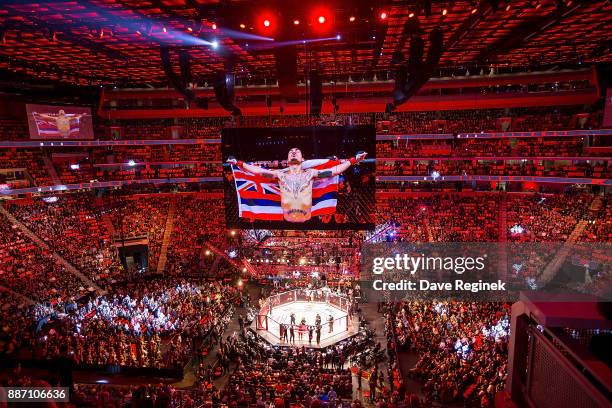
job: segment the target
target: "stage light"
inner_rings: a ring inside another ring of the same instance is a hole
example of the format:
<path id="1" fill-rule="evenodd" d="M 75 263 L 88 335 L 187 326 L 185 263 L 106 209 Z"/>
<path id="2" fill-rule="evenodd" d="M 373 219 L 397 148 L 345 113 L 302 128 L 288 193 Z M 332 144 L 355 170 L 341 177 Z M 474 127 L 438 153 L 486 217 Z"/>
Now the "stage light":
<path id="1" fill-rule="evenodd" d="M 448 12 L 448 11 L 447 9 L 443 9 L 442 14 L 444 16 L 446 16 Z"/>
<path id="2" fill-rule="evenodd" d="M 321 24 L 325 23 L 326 20 L 324 16 L 319 16 L 318 18 L 318 22 Z"/>
<path id="3" fill-rule="evenodd" d="M 241 24 L 238 26 L 242 29 L 245 29 L 246 27 L 246 25 L 245 24 Z"/>
<path id="4" fill-rule="evenodd" d="M 128 164 L 128 166 L 132 167 L 136 165 L 135 161 L 133 160 L 129 160 L 127 164 Z"/>
<path id="5" fill-rule="evenodd" d="M 505 11 L 509 11 L 511 7 L 511 6 L 512 5 L 508 4 L 505 9 Z"/>
<path id="6" fill-rule="evenodd" d="M 247 268 L 245 267 L 243 267 L 242 270 L 242 272 L 247 272 Z"/>
<path id="7" fill-rule="evenodd" d="M 211 27 L 212 27 L 213 30 L 216 30 L 217 28 L 217 27 L 216 23 L 213 23 Z"/>
<path id="8" fill-rule="evenodd" d="M 336 37 L 337 40 L 341 40 L 341 36 L 339 33 Z"/>
<path id="9" fill-rule="evenodd" d="M 162 30 L 164 33 L 167 33 L 167 31 L 166 27 L 163 27 Z"/>
<path id="10" fill-rule="evenodd" d="M 271 23 L 270 22 L 270 21 L 266 19 L 267 20 L 264 20 L 263 24 L 265 27 L 269 27 Z"/>
<path id="11" fill-rule="evenodd" d="M 193 28 L 191 27 L 189 27 L 188 26 L 187 31 L 192 32 L 193 32 Z"/>
<path id="12" fill-rule="evenodd" d="M 293 21 L 294 26 L 295 25 L 299 25 L 300 23 L 300 21 L 296 19 L 296 20 Z"/>
<path id="13" fill-rule="evenodd" d="M 218 41 L 215 40 L 211 42 L 211 46 L 213 49 L 217 49 L 219 45 Z"/>
<path id="14" fill-rule="evenodd" d="M 71 170 L 78 170 L 80 169 L 80 165 L 78 164 L 71 164 L 70 167 Z"/>
<path id="15" fill-rule="evenodd" d="M 242 287 L 243 286 L 243 282 L 240 278 L 237 283 L 238 287 Z"/>
<path id="16" fill-rule="evenodd" d="M 384 20 L 387 18 L 387 13 L 383 11 L 383 12 L 380 13 L 380 17 L 383 21 Z"/>
<path id="17" fill-rule="evenodd" d="M 233 230 L 229 233 L 233 236 L 237 235 L 236 234 L 236 231 Z"/>
<path id="18" fill-rule="evenodd" d="M 349 19 L 350 22 L 354 22 L 356 18 L 353 16 L 352 15 Z"/>
<path id="19" fill-rule="evenodd" d="M 477 12 L 477 8 L 473 8 L 475 9 L 472 9 L 471 14 L 475 14 Z"/>
<path id="20" fill-rule="evenodd" d="M 211 254 L 211 251 L 207 249 L 205 252 L 205 256 L 206 254 L 207 256 Z"/>
<path id="21" fill-rule="evenodd" d="M 413 18 L 415 14 L 412 12 L 411 12 L 408 17 L 411 18 Z"/>

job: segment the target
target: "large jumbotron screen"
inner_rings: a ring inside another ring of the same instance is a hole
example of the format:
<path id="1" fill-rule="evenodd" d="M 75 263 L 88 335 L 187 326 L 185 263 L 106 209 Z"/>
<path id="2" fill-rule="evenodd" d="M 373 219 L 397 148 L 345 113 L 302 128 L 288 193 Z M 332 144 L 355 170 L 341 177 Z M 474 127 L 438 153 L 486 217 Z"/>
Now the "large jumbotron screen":
<path id="1" fill-rule="evenodd" d="M 374 224 L 375 196 L 375 129 L 371 126 L 348 126 L 341 127 L 261 128 L 229 128 L 222 131 L 222 154 L 224 163 L 225 204 L 227 228 L 286 229 L 372 229 Z"/>

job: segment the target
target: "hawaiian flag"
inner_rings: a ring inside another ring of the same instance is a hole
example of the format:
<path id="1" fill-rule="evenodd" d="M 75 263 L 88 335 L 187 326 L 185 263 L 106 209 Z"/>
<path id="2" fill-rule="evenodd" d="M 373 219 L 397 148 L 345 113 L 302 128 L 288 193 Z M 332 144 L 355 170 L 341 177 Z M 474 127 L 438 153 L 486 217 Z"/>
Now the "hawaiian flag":
<path id="1" fill-rule="evenodd" d="M 262 220 L 283 221 L 283 216 L 279 184 L 277 180 L 259 176 L 233 165 L 232 168 L 237 194 L 239 217 L 254 220 Z M 313 183 L 311 217 L 335 213 L 337 202 L 339 175 L 325 178 L 315 178 Z M 340 164 L 338 160 L 320 159 L 304 161 L 301 168 L 321 170 L 328 169 Z"/>
<path id="2" fill-rule="evenodd" d="M 77 137 L 79 136 L 80 128 L 80 115 L 66 113 L 65 116 L 70 119 L 69 123 L 70 125 L 69 136 L 61 135 L 57 127 L 56 121 L 53 119 L 47 118 L 36 112 L 33 112 L 32 115 L 36 123 L 38 135 L 48 138 L 54 138 Z M 54 114 L 44 114 L 47 116 L 58 116 Z"/>

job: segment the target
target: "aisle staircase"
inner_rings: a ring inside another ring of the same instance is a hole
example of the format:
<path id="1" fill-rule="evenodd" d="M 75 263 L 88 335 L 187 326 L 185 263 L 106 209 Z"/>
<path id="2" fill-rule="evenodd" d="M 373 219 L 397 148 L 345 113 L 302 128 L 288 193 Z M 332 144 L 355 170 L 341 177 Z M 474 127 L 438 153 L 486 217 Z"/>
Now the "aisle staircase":
<path id="1" fill-rule="evenodd" d="M 547 265 L 540 276 L 540 280 L 539 281 L 541 285 L 545 285 L 553 279 L 558 271 L 572 251 L 575 242 L 577 241 L 584 231 L 588 224 L 586 220 L 579 221 L 574 229 L 569 236 L 567 240 L 551 261 Z"/>
<path id="2" fill-rule="evenodd" d="M 176 200 L 171 200 L 167 218 L 161 247 L 159 259 L 157 265 L 156 271 L 159 275 L 164 273 L 167 260 L 167 256 L 168 248 L 171 238 L 175 216 L 176 208 Z"/>
<path id="3" fill-rule="evenodd" d="M 52 161 L 49 156 L 45 154 L 43 157 L 45 168 L 52 179 L 54 184 L 55 185 L 59 185 L 63 184 L 58 174 Z"/>
<path id="4" fill-rule="evenodd" d="M 109 213 L 105 213 L 100 217 L 103 222 L 107 230 L 110 237 L 114 238 L 115 236 L 115 229 Z"/>
<path id="5" fill-rule="evenodd" d="M 208 275 L 212 277 L 215 276 L 217 270 L 222 259 L 224 258 L 220 257 L 222 256 L 216 255 L 212 265 L 211 266 L 208 272 Z"/>
<path id="6" fill-rule="evenodd" d="M 91 287 L 95 290 L 102 294 L 107 293 L 104 291 L 90 279 L 77 269 L 69 262 L 59 254 L 51 249 L 46 243 L 19 221 L 4 208 L 4 206 L 0 205 L 0 213 L 4 215 L 12 224 L 17 226 L 24 234 L 40 247 L 44 249 L 50 253 L 56 261 L 62 265 L 66 271 L 78 277 L 87 287 Z"/>
<path id="7" fill-rule="evenodd" d="M 498 270 L 501 275 L 498 276 L 505 276 L 509 272 L 508 263 L 508 252 L 507 245 L 504 244 L 507 242 L 507 197 L 506 193 L 502 193 L 502 197 L 500 201 L 499 207 L 498 230 L 498 241 L 500 244 L 498 248 Z"/>
<path id="8" fill-rule="evenodd" d="M 499 225 L 498 242 L 507 242 L 507 195 L 503 192 L 502 197 L 500 202 L 499 213 Z"/>

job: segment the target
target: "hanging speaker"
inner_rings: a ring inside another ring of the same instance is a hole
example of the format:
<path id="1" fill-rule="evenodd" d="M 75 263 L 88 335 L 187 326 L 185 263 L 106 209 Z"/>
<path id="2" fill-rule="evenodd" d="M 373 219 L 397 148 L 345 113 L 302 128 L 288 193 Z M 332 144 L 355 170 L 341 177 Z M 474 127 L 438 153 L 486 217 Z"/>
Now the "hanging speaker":
<path id="1" fill-rule="evenodd" d="M 297 49 L 295 45 L 276 48 L 274 52 L 276 67 L 276 71 L 280 94 L 288 103 L 297 103 L 299 99 L 298 95 L 297 80 Z"/>
<path id="2" fill-rule="evenodd" d="M 213 78 L 213 87 L 217 101 L 226 111 L 231 112 L 232 115 L 237 116 L 241 115 L 240 109 L 234 105 L 234 76 L 220 70 Z"/>
<path id="3" fill-rule="evenodd" d="M 191 90 L 186 88 L 186 85 L 182 79 L 175 73 L 170 60 L 170 50 L 166 47 L 160 47 L 160 56 L 162 63 L 162 67 L 171 85 L 179 92 L 184 96 L 186 101 L 188 104 L 195 99 L 195 93 Z M 181 65 L 181 70 L 183 71 L 189 68 L 189 63 L 184 61 Z M 191 77 L 190 72 L 187 77 Z M 186 73 L 182 72 L 182 76 Z M 187 58 L 188 60 L 188 53 Z"/>
<path id="4" fill-rule="evenodd" d="M 322 107 L 323 97 L 322 83 L 321 78 L 317 70 L 311 70 L 309 75 L 310 81 L 310 111 L 312 115 L 320 115 Z"/>

